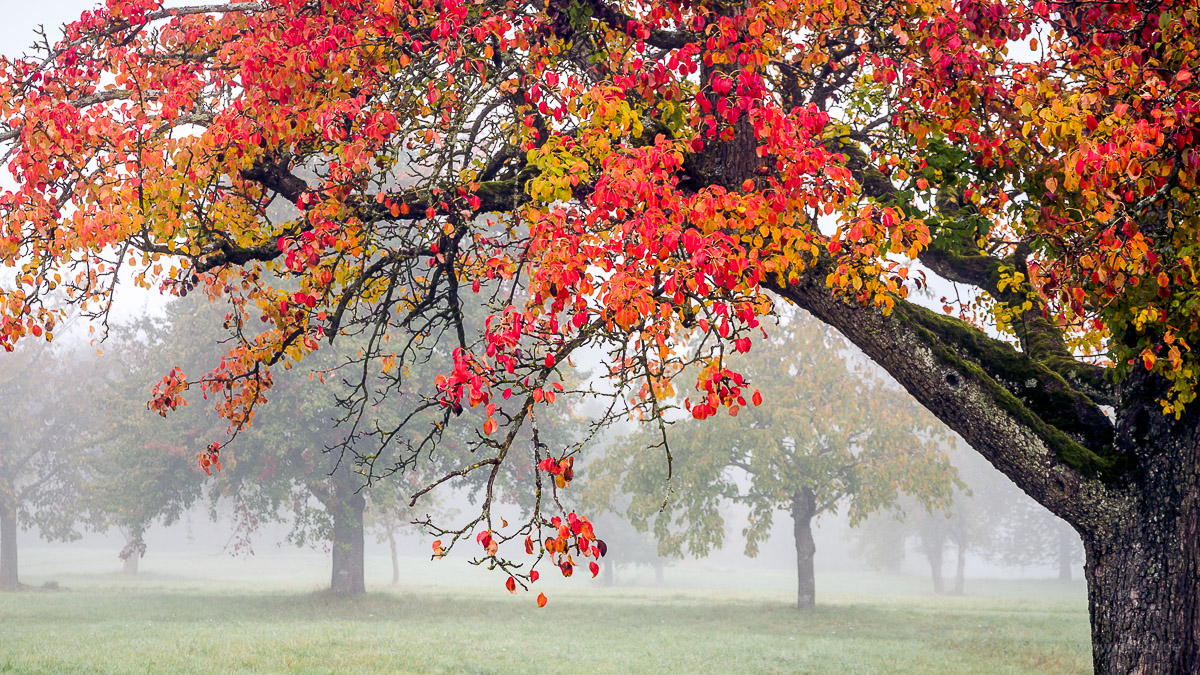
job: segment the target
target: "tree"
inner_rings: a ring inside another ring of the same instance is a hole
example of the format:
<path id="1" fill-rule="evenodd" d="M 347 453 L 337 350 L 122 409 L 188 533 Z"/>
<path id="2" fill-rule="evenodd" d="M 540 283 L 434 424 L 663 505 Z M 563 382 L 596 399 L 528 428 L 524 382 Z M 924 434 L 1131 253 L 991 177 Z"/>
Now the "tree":
<path id="1" fill-rule="evenodd" d="M 904 492 L 929 510 L 945 505 L 956 483 L 946 454 L 940 449 L 947 432 L 892 383 L 886 382 L 832 330 L 799 312 L 786 314 L 766 342 L 745 359 L 731 362 L 743 376 L 762 383 L 762 394 L 773 405 L 748 408 L 703 424 L 680 422 L 671 440 L 673 474 L 669 478 L 660 459 L 646 452 L 648 428 L 611 448 L 590 472 L 601 502 L 622 491 L 633 496 L 625 512 L 640 529 L 653 529 L 660 553 L 702 555 L 723 543 L 725 524 L 720 506 L 729 500 L 749 506 L 749 522 L 744 530 L 747 555 L 754 556 L 771 530 L 776 510 L 791 515 L 797 562 L 797 608 L 805 609 L 815 605 L 813 521 L 844 506 L 853 525 L 876 510 L 891 507 Z M 663 495 L 663 486 L 669 485 L 675 494 Z"/>
<path id="2" fill-rule="evenodd" d="M 1073 530 L 1021 492 L 1005 477 L 959 442 L 950 456 L 962 483 L 942 508 L 928 509 L 910 499 L 903 499 L 890 510 L 870 518 L 855 534 L 855 548 L 858 555 L 874 567 L 898 571 L 907 545 L 911 543 L 928 560 L 935 594 L 946 592 L 943 570 L 947 548 L 953 547 L 956 557 L 953 593 L 964 594 L 967 551 L 1004 565 L 1058 564 L 1060 579 L 1070 581 L 1071 566 L 1079 561 L 1080 545 Z"/>
<path id="3" fill-rule="evenodd" d="M 545 468 L 527 475 L 535 505 L 528 520 L 505 527 L 492 516 L 490 494 L 480 502 L 480 517 L 446 532 L 449 549 L 466 540 L 523 586 L 533 571 L 499 545 L 537 535 L 534 557 L 563 562 L 567 546 L 591 555 L 593 542 L 577 513 L 551 538 L 556 500 L 537 487 L 562 481 L 577 448 L 543 449 L 535 434 L 517 434 L 558 396 L 559 371 L 585 346 L 609 349 L 618 397 L 631 393 L 634 410 L 656 418 L 682 363 L 707 360 L 699 417 L 738 405 L 752 386 L 723 366 L 726 352 L 745 348 L 772 298 L 798 305 L 837 329 L 1034 499 L 1071 524 L 1084 539 L 1097 671 L 1194 671 L 1200 664 L 1200 537 L 1199 408 L 1193 404 L 1200 286 L 1195 280 L 1198 85 L 1190 68 L 1200 16 L 1190 3 L 982 0 L 714 4 L 653 0 L 621 6 L 600 0 L 553 0 L 531 4 L 450 0 L 270 0 L 164 9 L 158 0 L 113 0 L 68 26 L 63 40 L 1 65 L 0 133 L 17 186 L 0 198 L 0 257 L 17 268 L 0 293 L 0 343 L 51 332 L 56 315 L 41 302 L 54 286 L 103 315 L 121 269 L 174 294 L 199 288 L 229 301 L 237 340 L 210 380 L 164 380 L 155 404 L 169 410 L 193 387 L 217 389 L 219 411 L 241 430 L 265 397 L 271 371 L 347 334 L 365 339 L 356 363 L 398 361 L 394 369 L 362 368 L 361 393 L 345 403 L 351 414 L 403 384 L 445 420 L 426 434 L 433 444 L 449 426 L 478 429 L 473 458 L 444 476 L 446 483 L 477 473 L 488 486 L 517 455 Z M 941 315 L 908 299 L 936 277 L 958 285 Z M 403 364 L 435 356 L 444 378 L 409 383 Z M 466 325 L 461 308 L 479 299 L 492 307 L 484 326 Z M 273 199 L 294 203 L 302 214 L 280 222 L 265 215 Z"/>
<path id="4" fill-rule="evenodd" d="M 103 530 L 116 526 L 126 542 L 119 554 L 125 573 L 135 573 L 146 550 L 144 534 L 155 522 L 170 526 L 202 497 L 204 484 L 198 479 L 203 474 L 196 461 L 196 451 L 215 430 L 211 419 L 198 410 L 173 417 L 169 425 L 159 423 L 158 415 L 146 409 L 147 383 L 179 363 L 181 340 L 171 330 L 184 314 L 184 303 L 172 303 L 165 319 L 143 318 L 131 324 L 117 338 L 106 343 L 104 359 L 95 359 L 85 377 L 99 381 L 101 389 L 92 434 L 97 440 L 82 469 L 81 500 L 91 528 Z"/>
<path id="5" fill-rule="evenodd" d="M 331 558 L 330 591 L 349 595 L 365 593 L 365 510 L 367 505 L 364 478 L 355 458 L 335 451 L 345 432 L 337 427 L 339 388 L 320 384 L 326 373 L 305 368 L 281 373 L 273 378 L 271 392 L 275 405 L 264 410 L 253 427 L 242 433 L 242 442 L 223 457 L 220 465 L 206 467 L 218 476 L 208 489 L 214 518 L 220 501 L 233 502 L 238 523 L 234 548 L 252 552 L 252 534 L 261 522 L 282 521 L 292 524 L 287 540 L 299 546 L 327 547 Z M 227 337 L 220 329 L 211 305 L 176 301 L 168 307 L 164 339 L 156 340 L 156 359 L 172 360 L 182 365 L 174 373 L 180 379 L 202 367 L 205 349 Z M 171 436 L 189 442 L 192 448 L 203 447 L 204 433 L 210 438 L 225 431 L 194 424 L 210 419 L 197 410 L 185 414 L 191 425 L 180 425 L 185 415 L 174 414 Z M 332 363 L 331 354 L 320 354 L 304 364 L 313 368 Z M 164 470 L 166 462 L 160 460 L 155 468 L 130 470 L 134 477 L 143 472 Z M 388 485 L 379 488 L 381 498 Z"/>
<path id="6" fill-rule="evenodd" d="M 0 399 L 5 403 L 0 409 L 0 589 L 19 587 L 17 535 L 22 526 L 35 527 L 43 538 L 66 540 L 79 538 L 78 526 L 84 518 L 80 495 L 81 471 L 92 436 L 88 427 L 91 419 L 85 396 L 73 379 L 74 367 L 83 363 L 81 355 L 31 344 L 23 345 L 5 360 L 5 366 L 0 372 Z"/>
<path id="7" fill-rule="evenodd" d="M 1033 501 L 1023 497 L 1012 500 L 1005 515 L 1005 523 L 998 535 L 993 556 L 1006 564 L 1023 566 L 1051 564 L 1057 567 L 1058 580 L 1066 582 L 1072 581 L 1073 572 L 1083 561 L 1083 546 L 1078 534 L 1064 521 L 1046 510 Z"/>
<path id="8" fill-rule="evenodd" d="M 367 530 L 373 532 L 379 542 L 388 544 L 392 567 L 392 586 L 400 583 L 399 551 L 396 537 L 403 532 L 419 529 L 417 524 L 422 518 L 432 519 L 431 512 L 437 513 L 439 519 L 449 519 L 456 513 L 456 509 L 432 503 L 432 499 L 425 500 L 421 511 L 409 505 L 409 495 L 424 486 L 419 476 L 414 471 L 392 480 L 378 483 L 366 492 L 367 502 L 365 526 Z"/>

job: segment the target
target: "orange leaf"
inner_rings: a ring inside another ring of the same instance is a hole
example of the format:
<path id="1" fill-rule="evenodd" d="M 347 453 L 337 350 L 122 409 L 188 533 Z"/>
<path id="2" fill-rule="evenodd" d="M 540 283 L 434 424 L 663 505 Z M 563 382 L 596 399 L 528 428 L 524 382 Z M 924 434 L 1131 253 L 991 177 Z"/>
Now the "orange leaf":
<path id="1" fill-rule="evenodd" d="M 547 603 L 547 599 L 544 593 L 540 593 L 537 599 L 537 604 L 539 608 L 545 607 Z"/>

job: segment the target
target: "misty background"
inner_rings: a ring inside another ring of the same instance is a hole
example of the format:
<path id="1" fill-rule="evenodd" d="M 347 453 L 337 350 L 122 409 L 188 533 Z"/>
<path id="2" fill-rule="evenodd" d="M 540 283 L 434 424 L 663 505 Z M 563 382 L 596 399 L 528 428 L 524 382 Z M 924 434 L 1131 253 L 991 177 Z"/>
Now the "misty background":
<path id="1" fill-rule="evenodd" d="M 813 527 L 818 604 L 824 588 L 867 593 L 934 592 L 933 570 L 940 565 L 944 592 L 954 592 L 957 572 L 966 580 L 962 591 L 971 595 L 974 582 L 990 579 L 1079 579 L 1082 561 L 1075 533 L 1060 530 L 1034 546 L 1032 532 L 1054 531 L 1055 521 L 971 451 L 952 439 L 944 447 L 964 484 L 947 508 L 932 511 L 901 499 L 902 521 L 895 508 L 879 510 L 852 529 L 845 509 L 820 515 Z M 321 588 L 328 584 L 331 563 L 328 541 L 311 533 L 297 541 L 296 513 L 285 504 L 249 529 L 235 499 L 212 499 L 208 492 L 216 480 L 196 471 L 182 473 L 177 489 L 203 492 L 164 525 L 159 517 L 145 532 L 136 574 L 146 578 L 242 579 L 259 583 L 283 582 Z M 718 505 L 724 528 L 723 545 L 699 557 L 684 550 L 682 557 L 658 557 L 653 535 L 638 533 L 619 512 L 596 517 L 598 536 L 606 537 L 602 522 L 610 524 L 610 562 L 614 565 L 598 579 L 547 579 L 549 585 L 567 583 L 577 591 L 608 585 L 704 589 L 719 575 L 722 590 L 764 592 L 790 597 L 796 590 L 796 555 L 792 522 L 783 511 L 777 514 L 754 557 L 745 555 L 743 531 L 751 517 L 751 507 L 726 498 Z M 117 556 L 130 544 L 127 531 L 85 523 L 82 514 L 63 542 L 24 522 L 17 536 L 22 582 L 36 586 L 70 574 L 132 574 L 132 569 Z M 401 584 L 499 585 L 496 575 L 468 564 L 466 554 L 430 561 L 432 537 L 411 526 L 396 527 L 391 541 L 376 528 L 365 534 L 365 576 L 368 590 L 383 588 L 394 580 L 393 545 Z M 92 0 L 57 0 L 52 3 L 7 3 L 0 29 L 0 53 L 21 53 L 39 22 L 46 25 L 52 40 L 58 36 L 58 25 L 92 6 Z M 165 316 L 164 300 L 126 285 L 118 294 L 114 334 L 135 332 L 138 318 Z M 79 324 L 58 338 L 53 353 L 56 367 L 69 372 L 104 367 L 93 362 L 85 326 Z M 141 399 L 128 391 L 126 403 L 143 404 L 139 424 L 161 428 L 162 438 L 170 437 L 172 426 L 143 408 L 160 373 L 142 380 Z M 444 513 L 471 513 L 475 507 L 467 490 L 442 490 L 435 507 Z M 967 527 L 972 533 L 961 557 L 949 526 Z M 704 434 L 703 425 L 687 425 L 678 433 Z M 18 395 L 4 390 L 0 402 L 9 407 Z M 1073 584 L 1068 593 L 1083 598 L 1083 585 Z M 579 485 L 588 483 L 588 467 L 582 466 Z M 184 453 L 190 458 L 203 447 L 197 444 Z M 194 397 L 193 407 L 205 413 L 203 402 Z M 208 351 L 210 362 L 219 357 L 219 348 Z M 319 505 L 305 502 L 302 507 L 319 511 Z M 599 364 L 580 363 L 584 371 Z"/>

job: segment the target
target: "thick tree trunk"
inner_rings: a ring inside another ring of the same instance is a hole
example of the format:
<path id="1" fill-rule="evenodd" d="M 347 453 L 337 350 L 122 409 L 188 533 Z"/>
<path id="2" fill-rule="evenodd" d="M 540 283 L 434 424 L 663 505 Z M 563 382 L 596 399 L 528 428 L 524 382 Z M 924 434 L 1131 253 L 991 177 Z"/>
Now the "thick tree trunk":
<path id="1" fill-rule="evenodd" d="M 18 569 L 17 536 L 18 527 L 16 517 L 16 508 L 9 505 L 0 504 L 0 588 L 19 586 Z"/>
<path id="2" fill-rule="evenodd" d="M 811 490 L 806 488 L 793 495 L 791 511 L 794 527 L 794 540 L 797 559 L 797 609 L 813 608 L 815 604 L 815 588 L 814 567 L 815 545 L 812 533 L 811 523 L 816 511 L 815 495 Z"/>
<path id="3" fill-rule="evenodd" d="M 140 556 L 134 555 L 124 558 L 122 565 L 122 572 L 126 574 L 136 575 L 138 572 Z"/>
<path id="4" fill-rule="evenodd" d="M 331 511 L 333 521 L 332 570 L 330 589 L 333 593 L 347 595 L 360 594 L 365 592 L 364 570 L 364 556 L 365 552 L 363 515 L 365 507 L 365 498 L 351 487 L 337 485 Z"/>
<path id="5" fill-rule="evenodd" d="M 1064 531 L 1059 534 L 1057 545 L 1058 579 L 1063 582 L 1071 582 L 1073 577 L 1072 545 L 1071 537 L 1072 533 Z"/>
<path id="6" fill-rule="evenodd" d="M 1084 536 L 1095 670 L 1100 673 L 1200 673 L 1200 490 L 1194 466 L 1168 468 L 1177 483 L 1164 482 L 1161 491 L 1146 497 L 1135 515 L 1122 521 L 1118 531 Z M 1190 481 L 1177 474 L 1190 472 Z"/>
<path id="7" fill-rule="evenodd" d="M 394 531 L 388 530 L 388 540 L 392 566 L 392 574 L 391 585 L 398 585 L 400 580 L 398 553 L 395 538 Z"/>
<path id="8" fill-rule="evenodd" d="M 655 583 L 658 585 L 662 585 L 664 581 L 664 571 L 665 563 L 660 560 L 654 562 L 653 565 L 655 576 Z"/>

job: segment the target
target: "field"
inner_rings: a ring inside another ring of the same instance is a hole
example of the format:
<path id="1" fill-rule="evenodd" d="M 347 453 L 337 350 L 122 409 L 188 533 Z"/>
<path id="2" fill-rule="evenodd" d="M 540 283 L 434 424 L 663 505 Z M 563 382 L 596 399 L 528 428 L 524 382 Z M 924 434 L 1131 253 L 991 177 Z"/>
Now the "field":
<path id="1" fill-rule="evenodd" d="M 368 560 L 368 582 L 374 590 L 359 599 L 337 599 L 319 591 L 323 568 L 320 556 L 259 555 L 250 561 L 161 555 L 147 572 L 132 578 L 115 573 L 79 574 L 78 569 L 112 569 L 112 551 L 26 551 L 21 563 L 29 590 L 0 594 L 0 672 L 33 673 L 82 672 L 542 672 L 1015 673 L 1069 673 L 1090 671 L 1086 606 L 1079 585 L 1005 581 L 973 582 L 966 597 L 935 597 L 926 593 L 924 580 L 856 574 L 818 576 L 819 609 L 803 614 L 792 608 L 787 575 L 780 571 L 730 573 L 697 567 L 671 568 L 665 587 L 623 586 L 604 589 L 596 581 L 543 579 L 551 603 L 539 611 L 531 594 L 508 595 L 497 578 L 456 561 L 404 560 L 404 586 L 385 586 L 391 568 L 385 557 Z M 54 579 L 58 589 L 34 587 Z"/>

